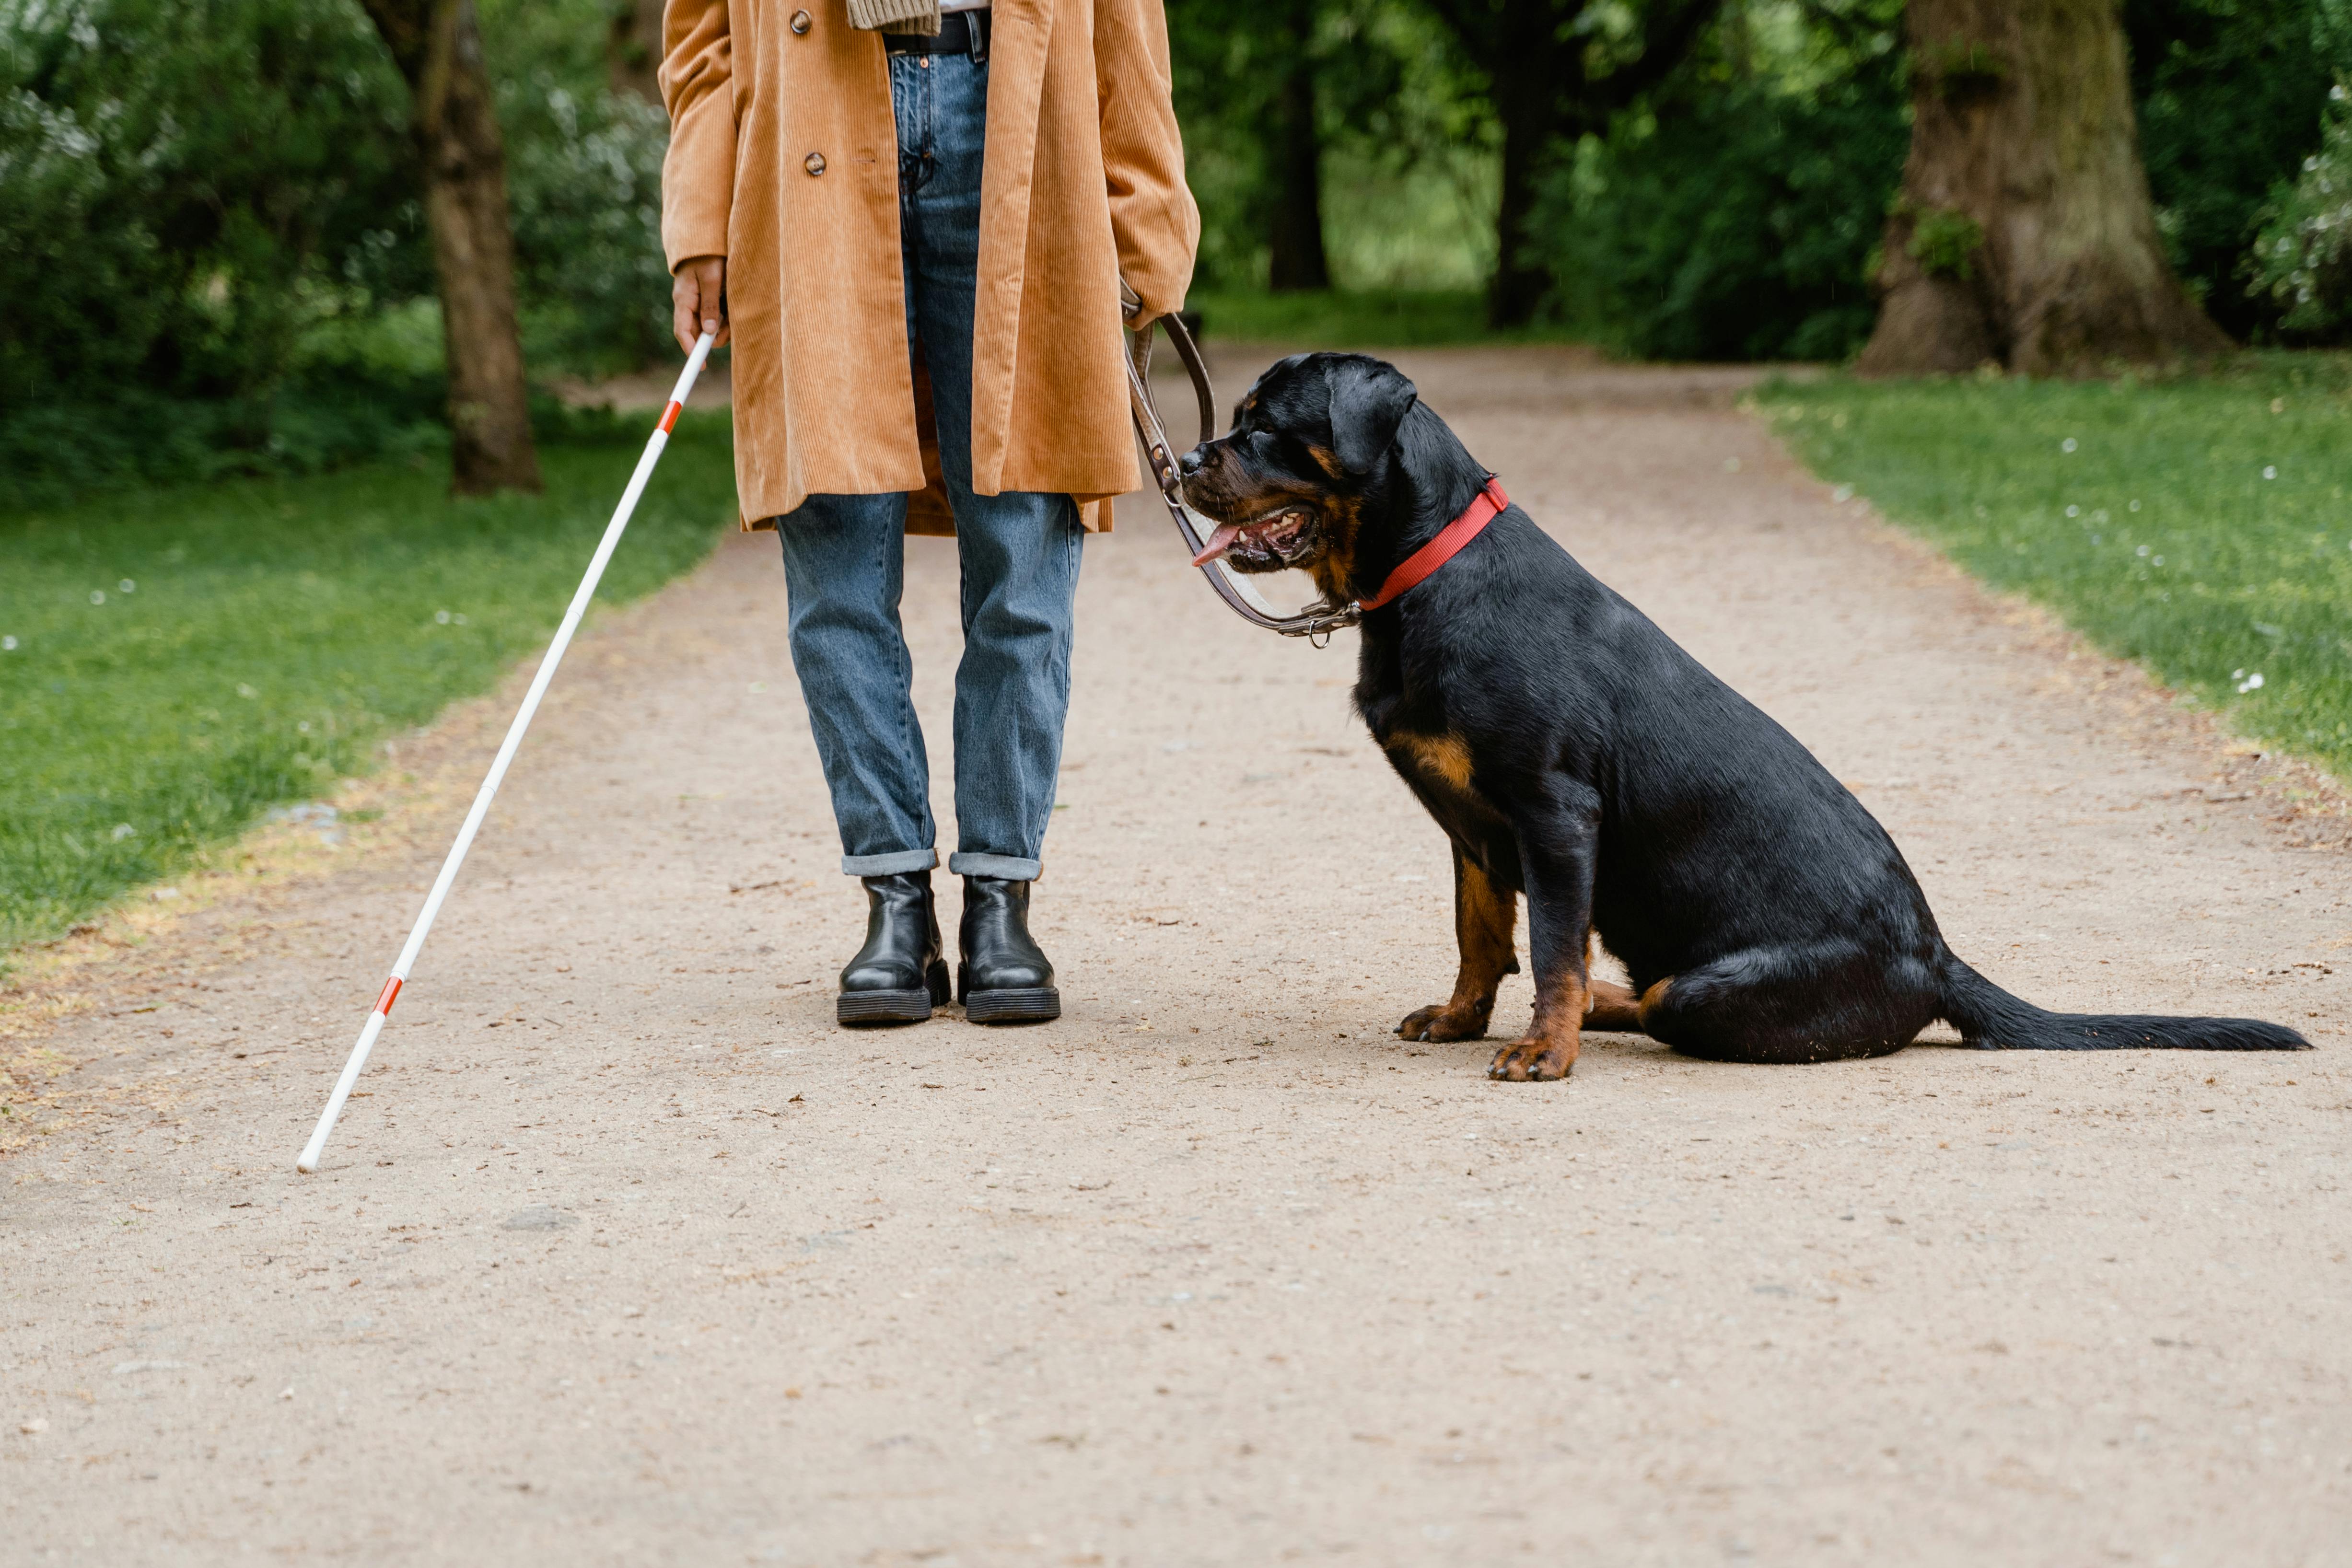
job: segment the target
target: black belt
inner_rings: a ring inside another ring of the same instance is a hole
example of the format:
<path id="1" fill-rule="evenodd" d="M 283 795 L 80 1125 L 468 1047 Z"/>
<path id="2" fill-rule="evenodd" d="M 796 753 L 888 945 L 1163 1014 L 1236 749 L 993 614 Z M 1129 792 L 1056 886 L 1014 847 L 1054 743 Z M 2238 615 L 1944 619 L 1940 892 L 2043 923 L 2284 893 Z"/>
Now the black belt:
<path id="1" fill-rule="evenodd" d="M 947 13 L 941 18 L 941 31 L 935 35 L 885 33 L 883 38 L 887 52 L 893 54 L 934 55 L 971 55 L 976 61 L 984 61 L 988 56 L 991 30 L 991 11 L 984 8 Z"/>

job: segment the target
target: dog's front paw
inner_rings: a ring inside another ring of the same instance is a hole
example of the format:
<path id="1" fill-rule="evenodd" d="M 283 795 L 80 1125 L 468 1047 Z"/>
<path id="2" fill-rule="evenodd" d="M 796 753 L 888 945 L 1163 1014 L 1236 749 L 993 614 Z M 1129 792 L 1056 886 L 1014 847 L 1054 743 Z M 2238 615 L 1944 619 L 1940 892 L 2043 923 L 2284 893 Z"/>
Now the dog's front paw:
<path id="1" fill-rule="evenodd" d="M 1446 1042 L 1481 1038 L 1486 1032 L 1487 1014 L 1455 1009 L 1449 1003 L 1422 1008 L 1411 1014 L 1399 1025 L 1396 1032 L 1403 1039 L 1413 1041 Z"/>
<path id="2" fill-rule="evenodd" d="M 1550 1082 L 1569 1077 L 1576 1055 L 1572 1046 L 1564 1050 L 1559 1044 L 1541 1036 L 1530 1035 L 1512 1041 L 1499 1049 L 1488 1069 L 1489 1078 L 1511 1082 Z"/>

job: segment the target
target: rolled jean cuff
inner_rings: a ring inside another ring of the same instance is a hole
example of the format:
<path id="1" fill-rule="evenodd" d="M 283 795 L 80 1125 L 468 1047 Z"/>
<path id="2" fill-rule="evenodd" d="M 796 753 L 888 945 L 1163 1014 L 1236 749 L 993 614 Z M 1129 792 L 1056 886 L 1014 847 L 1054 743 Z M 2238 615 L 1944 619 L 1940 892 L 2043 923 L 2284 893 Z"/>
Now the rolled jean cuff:
<path id="1" fill-rule="evenodd" d="M 862 856 L 844 856 L 841 867 L 845 874 L 856 877 L 878 876 L 929 871 L 937 867 L 938 858 L 935 848 Z"/>
<path id="2" fill-rule="evenodd" d="M 950 855 L 949 864 L 950 874 L 961 876 L 979 876 L 1017 882 L 1033 882 L 1041 875 L 1042 862 L 1039 859 L 957 852 Z"/>

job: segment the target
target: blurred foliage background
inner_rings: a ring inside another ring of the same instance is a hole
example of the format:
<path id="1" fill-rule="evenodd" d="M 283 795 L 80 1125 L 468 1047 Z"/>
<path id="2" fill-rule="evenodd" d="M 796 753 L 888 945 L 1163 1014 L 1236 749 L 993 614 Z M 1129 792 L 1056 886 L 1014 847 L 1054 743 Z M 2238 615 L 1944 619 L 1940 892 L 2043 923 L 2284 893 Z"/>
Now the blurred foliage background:
<path id="1" fill-rule="evenodd" d="M 1528 238 L 1553 285 L 1538 318 L 1563 332 L 1640 357 L 1843 361 L 1868 336 L 1875 305 L 1866 278 L 1905 156 L 1910 117 L 1901 0 L 1727 0 L 1673 72 L 1601 128 L 1550 147 Z M 2352 317 L 2352 0 L 2122 0 L 2144 157 L 2170 258 L 2213 319 L 2243 342 L 2340 342 Z M 1478 289 L 1493 269 L 1499 137 L 1487 81 L 1437 22 L 1435 0 L 1329 0 L 1310 8 L 1330 287 L 1343 294 Z M 1281 198 L 1278 117 L 1270 109 L 1291 35 L 1274 10 L 1227 0 L 1171 0 L 1180 106 L 1206 222 L 1202 276 L 1212 299 L 1268 285 L 1271 213 Z M 1593 25 L 1627 29 L 1637 8 L 1628 1 Z"/>
<path id="2" fill-rule="evenodd" d="M 302 473 L 446 443 L 438 317 L 399 78 L 355 0 L 0 0 L 0 504 L 31 505 L 129 480 Z M 1515 254 L 1549 281 L 1536 308 L 1507 322 L 1653 358 L 1843 360 L 1870 330 L 1869 270 L 1904 156 L 1910 111 L 1899 0 L 1721 0 L 1631 96 L 1588 92 L 1531 165 L 1532 204 Z M 1199 280 L 1212 330 L 1319 321 L 1360 340 L 1385 318 L 1477 327 L 1468 307 L 1496 274 L 1505 131 L 1497 81 L 1465 47 L 1497 17 L 1548 2 L 1601 84 L 1630 82 L 1664 0 L 1169 0 L 1178 98 L 1205 225 Z M 2252 344 L 2337 341 L 2352 323 L 2352 0 L 2123 0 L 2145 155 L 2166 243 L 2184 277 L 2220 324 Z M 540 383 L 635 369 L 668 353 L 657 221 L 665 116 L 646 89 L 646 0 L 478 0 L 506 144 L 526 359 Z M 1269 294 L 1306 295 L 1287 315 L 1263 303 Z"/>
<path id="3" fill-rule="evenodd" d="M 121 482 L 317 471 L 369 456 L 446 445 L 439 317 L 406 129 L 407 95 L 373 27 L 352 0 L 0 0 L 0 507 L 41 505 Z M 604 373 L 642 365 L 667 347 L 667 282 L 658 246 L 659 165 L 668 126 L 659 107 L 609 85 L 610 0 L 482 0 L 479 10 L 505 133 L 526 355 L 541 378 Z"/>

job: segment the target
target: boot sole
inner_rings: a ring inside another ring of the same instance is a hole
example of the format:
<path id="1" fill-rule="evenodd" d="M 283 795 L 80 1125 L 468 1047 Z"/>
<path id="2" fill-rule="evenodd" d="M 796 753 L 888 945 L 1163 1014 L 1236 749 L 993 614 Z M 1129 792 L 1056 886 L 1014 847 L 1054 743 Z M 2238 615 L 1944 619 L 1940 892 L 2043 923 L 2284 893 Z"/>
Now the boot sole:
<path id="1" fill-rule="evenodd" d="M 1049 988 L 986 990 L 969 992 L 964 1001 L 966 1020 L 983 1024 L 1042 1022 L 1058 1019 L 1061 1012 L 1057 989 Z"/>
<path id="2" fill-rule="evenodd" d="M 927 1021 L 937 1006 L 946 1003 L 950 990 L 946 967 L 943 961 L 935 964 L 927 977 L 927 989 L 842 991 L 837 999 L 836 1015 L 839 1024 L 849 1027 Z"/>

